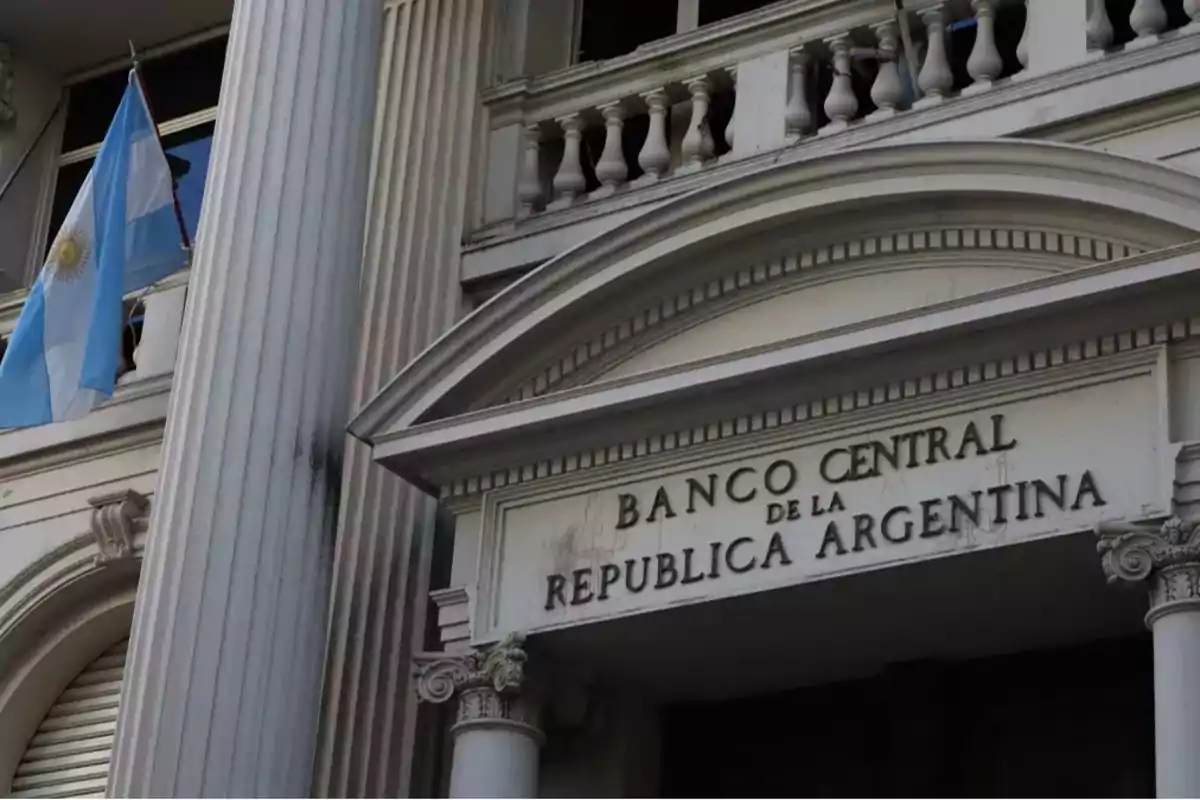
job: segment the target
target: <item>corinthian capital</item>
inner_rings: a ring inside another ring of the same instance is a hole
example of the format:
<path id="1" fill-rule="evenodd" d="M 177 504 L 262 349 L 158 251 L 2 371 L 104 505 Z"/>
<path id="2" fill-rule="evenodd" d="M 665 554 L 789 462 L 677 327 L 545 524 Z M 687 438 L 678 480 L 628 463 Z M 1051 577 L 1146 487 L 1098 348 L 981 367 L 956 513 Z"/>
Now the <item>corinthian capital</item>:
<path id="1" fill-rule="evenodd" d="M 1200 519 L 1183 520 L 1174 516 L 1158 526 L 1124 523 L 1102 523 L 1095 528 L 1100 540 L 1097 546 L 1102 556 L 1102 566 L 1110 584 L 1119 580 L 1134 582 L 1148 581 L 1150 595 L 1150 609 L 1147 615 L 1147 623 L 1173 610 L 1200 607 Z"/>
<path id="2" fill-rule="evenodd" d="M 499 694 L 519 692 L 524 676 L 524 665 L 527 658 L 523 648 L 523 635 L 511 634 L 493 645 L 470 652 L 459 654 L 435 653 L 419 654 L 414 657 L 417 695 L 421 700 L 437 703 L 445 702 L 456 693 L 475 688 L 488 688 Z"/>

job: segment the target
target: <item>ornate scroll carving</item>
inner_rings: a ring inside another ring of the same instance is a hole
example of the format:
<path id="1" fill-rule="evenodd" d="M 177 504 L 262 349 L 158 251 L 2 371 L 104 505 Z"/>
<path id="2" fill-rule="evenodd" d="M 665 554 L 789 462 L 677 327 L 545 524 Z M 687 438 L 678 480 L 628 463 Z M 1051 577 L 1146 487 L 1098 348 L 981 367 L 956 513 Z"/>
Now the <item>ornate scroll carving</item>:
<path id="1" fill-rule="evenodd" d="M 149 499 L 131 489 L 119 492 L 92 498 L 88 501 L 93 508 L 91 528 L 98 550 L 95 561 L 98 565 L 132 559 L 134 554 L 133 538 L 136 533 L 142 530 L 149 507 Z"/>
<path id="2" fill-rule="evenodd" d="M 1181 608 L 1200 608 L 1200 518 L 1185 520 L 1173 516 L 1160 525 L 1145 525 L 1125 523 L 1102 523 L 1095 528 L 1099 537 L 1098 550 L 1102 555 L 1102 565 L 1109 582 L 1121 580 L 1134 582 L 1149 581 L 1150 609 L 1146 617 L 1148 625 L 1162 615 Z"/>
<path id="3" fill-rule="evenodd" d="M 494 645 L 477 651 L 459 654 L 435 653 L 414 656 L 417 694 L 421 700 L 437 703 L 444 702 L 457 693 L 473 688 L 489 688 L 498 694 L 519 692 L 524 676 L 524 665 L 527 657 L 523 649 L 523 636 L 513 633 Z"/>
<path id="4" fill-rule="evenodd" d="M 518 694 L 524 681 L 524 667 L 527 657 L 523 647 L 523 636 L 514 634 L 489 647 L 461 654 L 436 653 L 420 654 L 414 657 L 417 696 L 424 701 L 438 704 L 458 695 L 457 721 L 452 730 L 458 730 L 471 725 L 500 725 L 517 728 L 541 741 L 542 735 L 538 729 L 536 705 Z"/>

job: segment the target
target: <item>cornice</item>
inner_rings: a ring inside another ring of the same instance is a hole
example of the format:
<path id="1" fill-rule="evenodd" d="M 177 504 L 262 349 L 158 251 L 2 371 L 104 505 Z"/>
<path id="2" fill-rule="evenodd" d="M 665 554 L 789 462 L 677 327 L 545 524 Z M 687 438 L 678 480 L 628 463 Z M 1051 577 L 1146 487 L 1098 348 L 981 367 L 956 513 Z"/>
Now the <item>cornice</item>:
<path id="1" fill-rule="evenodd" d="M 1148 366 L 1154 362 L 1153 348 L 1200 337 L 1200 316 L 1163 325 L 1147 326 L 1017 353 L 1011 356 L 942 369 L 841 392 L 810 397 L 801 402 L 713 420 L 707 423 L 623 440 L 601 447 L 523 463 L 506 469 L 465 476 L 439 487 L 439 499 L 459 504 L 486 491 L 614 467 L 670 453 L 673 460 L 692 450 L 702 450 L 710 456 L 714 447 L 768 434 L 775 435 L 797 426 L 833 425 L 844 416 L 854 414 L 844 425 L 860 426 L 881 415 L 910 414 L 974 402 L 994 402 L 1008 393 L 1034 390 L 1067 382 L 1101 381 L 1107 373 Z"/>
<path id="2" fill-rule="evenodd" d="M 375 457 L 415 481 L 437 480 L 488 454 L 548 449 L 542 431 L 558 430 L 562 439 L 574 425 L 595 432 L 603 421 L 611 421 L 645 408 L 663 408 L 684 398 L 729 398 L 734 387 L 763 381 L 783 370 L 813 372 L 853 358 L 876 357 L 919 343 L 949 343 L 965 332 L 1005 324 L 1027 323 L 1035 314 L 1044 320 L 1068 310 L 1129 297 L 1166 279 L 1194 272 L 1200 240 L 1165 250 L 1001 287 L 989 292 L 815 334 L 639 374 L 621 377 L 508 405 L 463 414 L 392 432 L 375 443 Z M 1192 334 L 1191 321 L 1172 325 L 1154 324 L 1114 339 L 1117 350 L 1143 346 L 1186 338 Z M 1040 347 L 1029 355 L 1035 365 L 1043 359 L 1054 366 L 1053 347 Z M 436 475 L 406 465 L 426 464 L 445 453 Z M 1062 359 L 1075 360 L 1075 344 L 1061 350 Z M 1109 352 L 1101 336 L 1098 353 Z"/>
<path id="3" fill-rule="evenodd" d="M 112 397 L 82 420 L 58 423 L 55 439 L 47 437 L 44 429 L 14 429 L 0 433 L 0 445 L 9 453 L 0 457 L 0 480 L 52 470 L 61 466 L 139 448 L 160 441 L 163 436 L 166 412 L 166 400 L 171 390 L 172 374 L 167 373 L 118 385 Z M 24 447 L 10 445 L 9 442 L 27 442 Z M 148 402 L 152 405 L 148 409 L 141 406 Z"/>
<path id="4" fill-rule="evenodd" d="M 576 247 L 532 271 L 471 314 L 422 353 L 364 407 L 350 425 L 351 433 L 368 442 L 381 437 L 387 425 L 406 427 L 421 419 L 452 389 L 481 366 L 533 340 L 539 325 L 585 307 L 589 295 L 662 270 L 680 250 L 697 248 L 718 237 L 732 238 L 743 225 L 784 224 L 833 205 L 861 205 L 865 199 L 881 202 L 965 191 L 986 195 L 1037 196 L 1080 208 L 1099 202 L 1112 211 L 1155 219 L 1200 233 L 1200 177 L 1155 164 L 1067 145 L 1006 140 L 921 142 L 855 150 L 757 172 L 690 194 Z"/>

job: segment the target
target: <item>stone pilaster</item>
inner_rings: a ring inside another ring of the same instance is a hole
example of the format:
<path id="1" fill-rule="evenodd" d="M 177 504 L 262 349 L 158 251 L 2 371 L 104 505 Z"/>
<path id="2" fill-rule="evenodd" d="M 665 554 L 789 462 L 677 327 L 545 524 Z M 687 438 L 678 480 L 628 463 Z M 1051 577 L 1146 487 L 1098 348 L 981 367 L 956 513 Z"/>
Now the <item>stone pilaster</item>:
<path id="1" fill-rule="evenodd" d="M 470 202 L 481 179 L 474 174 L 480 127 L 479 80 L 493 5 L 482 0 L 387 0 L 380 10 L 383 34 L 371 172 L 370 204 L 363 255 L 362 306 L 351 401 L 356 409 L 369 400 L 421 351 L 458 320 L 464 309 L 460 278 L 461 245 Z M 432 791 L 427 761 L 413 753 L 435 739 L 423 727 L 433 722 L 431 714 L 418 714 L 408 667 L 414 653 L 427 647 L 424 637 L 435 515 L 434 501 L 371 461 L 370 447 L 351 439 L 347 445 L 335 559 L 321 728 L 312 794 L 337 797 L 418 796 Z"/>
<path id="2" fill-rule="evenodd" d="M 531 797 L 537 794 L 538 750 L 545 739 L 538 727 L 537 703 L 521 692 L 524 683 L 526 657 L 520 636 L 511 636 L 490 647 L 460 654 L 438 653 L 417 654 L 414 659 L 417 696 L 423 701 L 437 703 L 457 698 L 456 720 L 451 729 L 454 747 L 449 792 L 451 797 Z"/>
<path id="3" fill-rule="evenodd" d="M 1150 606 L 1145 619 L 1153 635 L 1156 769 L 1157 794 L 1161 797 L 1200 797 L 1200 723 L 1200 519 L 1182 520 L 1175 516 L 1160 525 L 1116 523 L 1102 524 L 1097 529 L 1103 568 L 1110 582 L 1127 581 L 1147 584 Z"/>
<path id="4" fill-rule="evenodd" d="M 332 554 L 350 386 L 381 16 L 381 0 L 237 0 L 234 6 L 220 104 L 146 551 L 141 572 L 108 796 L 308 796 L 317 734 Z"/>

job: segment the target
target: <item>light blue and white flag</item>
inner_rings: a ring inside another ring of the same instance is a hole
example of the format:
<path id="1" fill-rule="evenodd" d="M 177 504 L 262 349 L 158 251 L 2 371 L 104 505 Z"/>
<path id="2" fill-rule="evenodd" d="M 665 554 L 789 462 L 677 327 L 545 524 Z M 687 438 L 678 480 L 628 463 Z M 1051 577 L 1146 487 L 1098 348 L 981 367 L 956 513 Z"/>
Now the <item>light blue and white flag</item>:
<path id="1" fill-rule="evenodd" d="M 24 427 L 80 418 L 114 391 L 123 330 L 122 295 L 157 282 L 189 261 L 174 204 L 172 177 L 137 77 L 131 69 L 127 89 L 95 161 L 52 244 L 46 262 L 27 299 L 0 366 L 0 428 Z"/>

